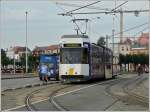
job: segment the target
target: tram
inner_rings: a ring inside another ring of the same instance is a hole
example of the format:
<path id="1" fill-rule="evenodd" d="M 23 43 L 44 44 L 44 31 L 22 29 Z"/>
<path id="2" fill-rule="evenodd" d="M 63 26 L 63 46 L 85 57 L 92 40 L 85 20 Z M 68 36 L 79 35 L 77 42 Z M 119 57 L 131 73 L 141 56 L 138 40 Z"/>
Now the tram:
<path id="1" fill-rule="evenodd" d="M 103 46 L 98 46 L 95 44 L 90 43 L 89 37 L 86 35 L 63 35 L 60 40 L 60 57 L 59 72 L 59 76 L 60 80 L 64 82 L 65 81 L 75 82 L 82 81 L 87 81 L 87 80 L 103 78 L 107 79 L 111 78 L 115 76 L 115 74 L 113 74 L 113 53 L 110 49 Z"/>

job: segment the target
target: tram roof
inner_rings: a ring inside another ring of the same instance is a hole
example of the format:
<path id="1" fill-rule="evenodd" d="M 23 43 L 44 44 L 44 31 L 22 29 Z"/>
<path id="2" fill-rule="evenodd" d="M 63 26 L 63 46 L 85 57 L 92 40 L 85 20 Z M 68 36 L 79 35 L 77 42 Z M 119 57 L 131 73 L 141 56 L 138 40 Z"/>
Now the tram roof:
<path id="1" fill-rule="evenodd" d="M 60 38 L 88 38 L 88 36 L 86 35 L 79 35 L 73 34 L 75 35 L 64 35 Z"/>

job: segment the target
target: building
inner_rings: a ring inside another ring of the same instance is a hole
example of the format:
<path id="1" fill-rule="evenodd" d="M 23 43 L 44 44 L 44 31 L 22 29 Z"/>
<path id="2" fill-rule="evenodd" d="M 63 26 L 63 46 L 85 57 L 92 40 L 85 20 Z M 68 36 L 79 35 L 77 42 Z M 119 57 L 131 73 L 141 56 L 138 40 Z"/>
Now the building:
<path id="1" fill-rule="evenodd" d="M 126 40 L 119 44 L 120 43 L 114 43 L 114 51 L 113 51 L 115 54 L 118 53 L 125 55 L 130 54 L 149 54 L 149 46 L 148 48 L 149 42 L 149 33 L 142 33 L 138 38 L 137 40 L 133 41 L 131 41 L 128 37 Z"/>
<path id="2" fill-rule="evenodd" d="M 133 42 L 132 47 L 130 54 L 149 54 L 149 46 L 148 48 L 149 42 L 149 33 L 142 33 L 140 37 L 135 41 Z"/>
<path id="3" fill-rule="evenodd" d="M 35 56 L 39 56 L 41 54 L 45 54 L 45 49 L 49 46 L 45 46 L 39 47 L 37 46 L 33 49 L 32 54 Z"/>
<path id="4" fill-rule="evenodd" d="M 114 55 L 115 54 L 119 54 L 119 48 L 118 50 L 119 46 L 118 48 L 119 44 L 120 43 L 113 43 L 114 49 L 112 49 L 112 43 L 110 43 L 109 49 L 110 47 L 112 51 L 113 50 Z"/>
<path id="5" fill-rule="evenodd" d="M 54 53 L 58 54 L 60 52 L 59 49 L 59 45 L 49 45 L 51 46 L 46 46 L 40 47 L 36 46 L 32 52 L 33 55 L 35 56 L 39 56 L 41 54 L 54 54 Z"/>
<path id="6" fill-rule="evenodd" d="M 58 54 L 59 54 L 60 51 L 59 46 L 60 45 L 51 45 L 47 47 L 45 51 L 46 54 L 55 54 L 53 53 Z"/>
<path id="7" fill-rule="evenodd" d="M 115 54 L 121 54 L 125 55 L 130 54 L 130 53 L 132 42 L 128 37 L 126 40 L 121 43 L 114 43 L 114 47 L 113 52 Z M 112 46 L 112 42 L 111 45 Z M 110 48 L 112 49 L 112 47 Z"/>
<path id="8" fill-rule="evenodd" d="M 142 33 L 140 37 L 137 39 L 139 40 L 137 40 L 140 45 L 144 46 L 148 46 L 149 44 L 149 33 Z"/>
<path id="9" fill-rule="evenodd" d="M 11 47 L 6 51 L 7 57 L 10 57 L 8 58 L 13 59 L 20 60 L 20 57 L 24 54 L 26 53 L 26 47 L 18 46 L 14 46 L 16 47 Z M 28 55 L 31 51 L 28 47 L 27 50 Z"/>
<path id="10" fill-rule="evenodd" d="M 132 42 L 128 37 L 126 40 L 121 43 L 120 44 L 119 48 L 120 54 L 121 54 L 125 55 L 130 54 Z"/>

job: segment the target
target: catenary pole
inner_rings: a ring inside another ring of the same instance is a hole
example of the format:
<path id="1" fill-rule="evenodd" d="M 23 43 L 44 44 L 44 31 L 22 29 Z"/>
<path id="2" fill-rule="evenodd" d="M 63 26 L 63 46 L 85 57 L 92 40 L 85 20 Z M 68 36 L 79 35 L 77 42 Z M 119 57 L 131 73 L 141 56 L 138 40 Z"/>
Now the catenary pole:
<path id="1" fill-rule="evenodd" d="M 26 56 L 26 73 L 28 73 L 28 60 L 27 47 L 27 18 L 28 12 L 27 11 L 25 12 L 26 16 L 26 54 L 25 52 Z"/>
<path id="2" fill-rule="evenodd" d="M 150 43 L 150 6 L 150 0 L 149 1 L 149 43 Z M 150 59 L 150 55 L 149 55 L 149 59 Z M 149 67 L 150 69 L 150 65 L 149 63 Z M 150 54 L 150 50 L 149 48 L 149 51 Z M 149 47 L 150 48 L 150 45 L 149 45 Z M 149 105 L 150 107 L 150 102 Z"/>

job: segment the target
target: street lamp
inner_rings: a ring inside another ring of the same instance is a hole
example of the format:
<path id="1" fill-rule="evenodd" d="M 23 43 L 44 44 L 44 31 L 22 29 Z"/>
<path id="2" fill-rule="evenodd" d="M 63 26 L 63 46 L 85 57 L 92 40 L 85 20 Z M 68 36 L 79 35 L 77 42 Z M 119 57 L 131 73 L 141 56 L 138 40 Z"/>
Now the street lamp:
<path id="1" fill-rule="evenodd" d="M 15 47 L 13 48 L 13 52 L 14 64 L 14 75 L 16 70 L 15 69 L 16 66 L 15 63 Z"/>
<path id="2" fill-rule="evenodd" d="M 28 12 L 27 11 L 25 12 L 26 16 L 26 73 L 28 73 L 28 61 L 27 48 L 27 16 Z"/>

